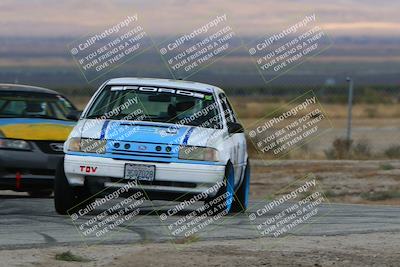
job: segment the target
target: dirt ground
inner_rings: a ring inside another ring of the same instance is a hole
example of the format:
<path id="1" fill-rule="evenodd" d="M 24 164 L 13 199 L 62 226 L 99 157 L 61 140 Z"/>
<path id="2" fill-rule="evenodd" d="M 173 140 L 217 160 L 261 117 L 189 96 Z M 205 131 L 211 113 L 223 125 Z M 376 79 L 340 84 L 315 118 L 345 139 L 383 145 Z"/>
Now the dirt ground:
<path id="1" fill-rule="evenodd" d="M 82 247 L 56 247 L 36 249 L 12 250 L 0 251 L 1 266 L 34 266 L 38 267 L 59 266 L 65 267 L 80 266 L 107 266 L 112 267 L 135 266 L 398 266 L 400 259 L 400 237 L 399 233 L 386 233 L 382 234 L 357 234 L 345 236 L 313 237 L 287 237 L 280 241 L 263 239 L 264 246 L 260 246 L 260 240 L 233 240 L 229 241 L 197 242 L 176 247 L 171 244 L 149 244 Z M 88 262 L 68 262 L 55 259 L 56 255 L 68 251 L 75 255 L 80 256 Z"/>
<path id="2" fill-rule="evenodd" d="M 369 160 L 365 161 L 349 160 L 333 161 L 327 160 L 322 161 L 316 160 L 265 161 L 257 160 L 252 165 L 252 174 L 250 194 L 252 199 L 266 199 L 273 198 L 275 193 L 282 189 L 288 184 L 300 178 L 309 173 L 314 174 L 317 178 L 319 184 L 327 198 L 331 202 L 341 203 L 366 204 L 383 204 L 400 205 L 400 160 Z"/>

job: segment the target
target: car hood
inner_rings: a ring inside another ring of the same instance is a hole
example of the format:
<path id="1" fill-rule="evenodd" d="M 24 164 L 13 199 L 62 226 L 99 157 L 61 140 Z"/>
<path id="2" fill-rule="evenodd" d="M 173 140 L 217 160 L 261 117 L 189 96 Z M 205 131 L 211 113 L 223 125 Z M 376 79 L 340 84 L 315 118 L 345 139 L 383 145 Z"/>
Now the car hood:
<path id="1" fill-rule="evenodd" d="M 199 127 L 178 125 L 166 123 L 150 122 L 138 122 L 115 120 L 87 120 L 82 124 L 81 137 L 84 138 L 103 139 L 125 141 L 167 144 L 182 145 L 210 146 L 214 143 L 212 140 L 219 138 L 223 131 L 218 129 L 203 128 Z"/>
<path id="2" fill-rule="evenodd" d="M 72 129 L 76 122 L 70 121 L 54 120 L 50 119 L 30 118 L 0 118 L 0 130 L 3 136 L 7 138 L 29 140 L 42 140 L 61 141 L 65 141 Z"/>

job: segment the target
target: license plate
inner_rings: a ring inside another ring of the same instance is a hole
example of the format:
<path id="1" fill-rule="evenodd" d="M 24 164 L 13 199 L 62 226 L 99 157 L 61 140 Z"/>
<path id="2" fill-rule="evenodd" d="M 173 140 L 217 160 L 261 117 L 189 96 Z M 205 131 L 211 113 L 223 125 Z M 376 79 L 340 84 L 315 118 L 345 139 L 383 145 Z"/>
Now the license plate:
<path id="1" fill-rule="evenodd" d="M 131 179 L 141 181 L 153 181 L 155 177 L 155 165 L 151 165 L 131 164 L 127 163 L 126 165 L 125 163 L 125 173 L 124 175 L 125 179 Z"/>

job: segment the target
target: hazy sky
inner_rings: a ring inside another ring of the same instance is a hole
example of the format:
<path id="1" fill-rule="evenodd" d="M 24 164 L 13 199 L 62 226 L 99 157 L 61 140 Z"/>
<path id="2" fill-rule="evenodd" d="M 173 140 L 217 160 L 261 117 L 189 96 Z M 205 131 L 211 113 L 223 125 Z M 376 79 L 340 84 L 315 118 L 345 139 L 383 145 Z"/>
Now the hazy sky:
<path id="1" fill-rule="evenodd" d="M 400 1 L 394 0 L 337 0 L 333 1 L 321 0 L 302 0 L 292 1 L 284 0 L 274 1 L 256 0 L 252 1 L 236 0 L 231 1 L 225 0 L 220 1 L 202 0 L 147 0 L 141 1 L 113 0 L 68 0 L 64 1 L 48 0 L 0 0 L 0 36 L 80 36 L 98 31 L 121 20 L 127 15 L 138 14 L 142 25 L 148 33 L 155 35 L 174 35 L 191 30 L 195 27 L 203 24 L 216 15 L 226 13 L 232 26 L 242 35 L 262 35 L 275 30 L 279 30 L 309 14 L 315 13 L 321 26 L 334 35 L 377 35 L 400 36 Z"/>

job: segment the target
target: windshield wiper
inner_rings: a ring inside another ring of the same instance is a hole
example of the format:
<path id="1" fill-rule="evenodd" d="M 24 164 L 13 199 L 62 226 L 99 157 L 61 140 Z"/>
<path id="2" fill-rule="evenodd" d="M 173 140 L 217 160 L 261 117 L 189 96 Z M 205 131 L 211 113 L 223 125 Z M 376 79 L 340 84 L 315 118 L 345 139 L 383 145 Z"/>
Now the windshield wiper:
<path id="1" fill-rule="evenodd" d="M 151 121 L 164 122 L 168 122 L 169 120 L 169 118 L 167 117 L 163 117 L 147 115 L 143 117 L 141 117 L 139 121 Z M 115 120 L 119 120 L 124 119 L 134 121 L 138 120 L 136 118 L 128 119 L 129 114 L 118 114 L 107 118 L 105 119 Z M 93 114 L 95 115 L 90 115 L 85 117 L 85 119 L 98 119 L 105 115 L 103 114 Z"/>
<path id="2" fill-rule="evenodd" d="M 102 114 L 95 114 L 93 115 L 89 115 L 84 118 L 86 119 L 99 119 L 104 115 Z"/>
<path id="3" fill-rule="evenodd" d="M 105 117 L 104 119 L 116 120 L 123 119 L 123 118 L 128 116 L 129 115 L 120 114 L 119 115 L 115 115 L 110 117 Z M 103 114 L 95 114 L 93 115 L 89 115 L 84 118 L 86 119 L 100 119 L 105 115 Z"/>
<path id="4" fill-rule="evenodd" d="M 48 119 L 61 120 L 65 120 L 65 121 L 69 119 L 64 119 L 56 117 L 45 115 L 29 115 L 27 116 L 22 116 L 19 118 L 41 118 Z"/>

